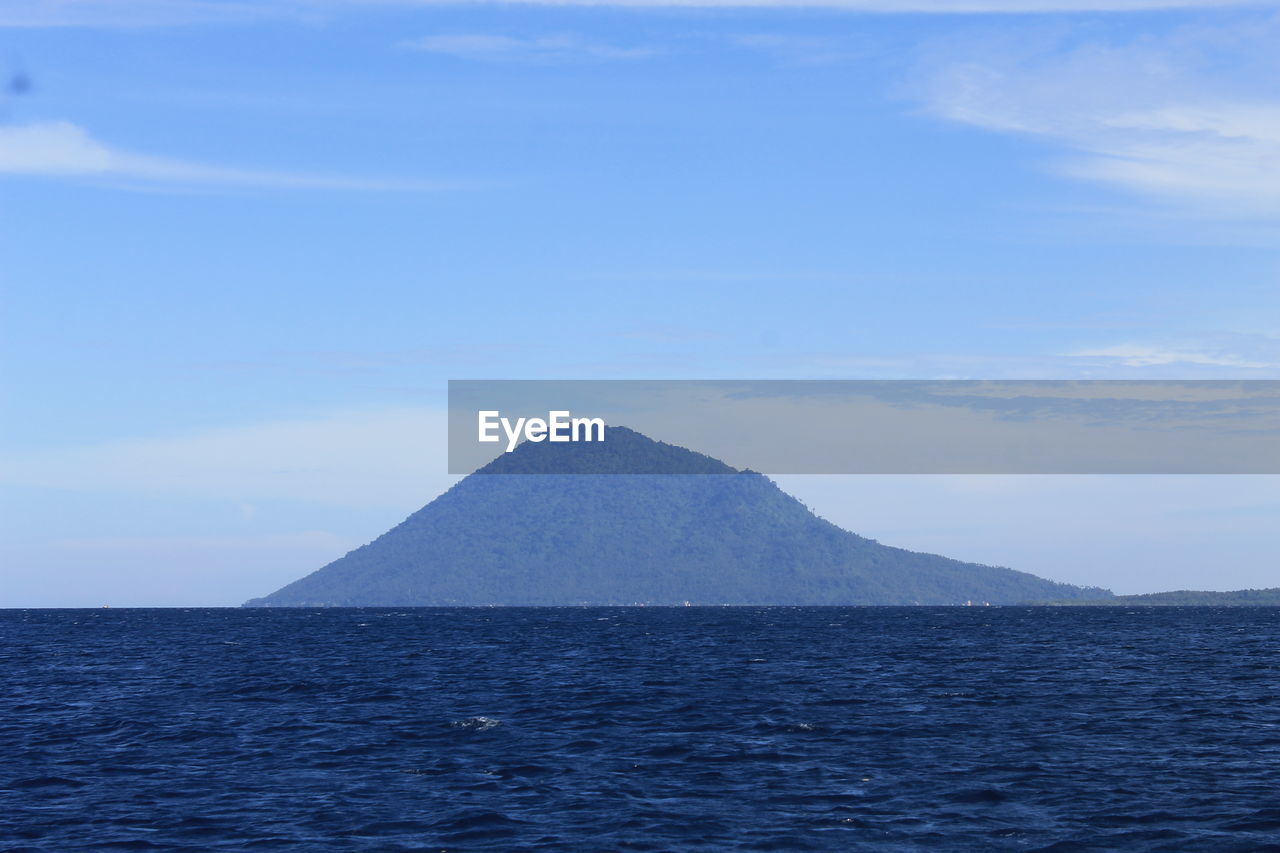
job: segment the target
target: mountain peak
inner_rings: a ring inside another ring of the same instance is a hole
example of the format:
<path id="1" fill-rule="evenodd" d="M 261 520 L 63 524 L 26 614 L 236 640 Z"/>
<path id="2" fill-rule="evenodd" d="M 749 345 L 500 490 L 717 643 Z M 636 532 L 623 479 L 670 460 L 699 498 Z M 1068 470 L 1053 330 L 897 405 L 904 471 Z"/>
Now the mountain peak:
<path id="1" fill-rule="evenodd" d="M 1063 585 L 1010 569 L 973 564 L 881 545 L 824 521 L 761 474 L 739 470 L 703 454 L 654 440 L 624 427 L 609 427 L 605 443 L 527 442 L 495 459 L 374 541 L 266 597 L 248 602 L 251 606 L 624 605 L 634 604 L 845 605 L 962 604 L 969 601 L 995 604 L 1108 597 L 1109 591 Z"/>
<path id="2" fill-rule="evenodd" d="M 652 439 L 636 431 L 623 426 L 607 426 L 604 441 L 559 443 L 523 441 L 511 452 L 502 454 L 475 472 L 482 475 L 495 474 L 661 474 L 733 474 L 741 472 L 723 462 L 692 450 Z"/>

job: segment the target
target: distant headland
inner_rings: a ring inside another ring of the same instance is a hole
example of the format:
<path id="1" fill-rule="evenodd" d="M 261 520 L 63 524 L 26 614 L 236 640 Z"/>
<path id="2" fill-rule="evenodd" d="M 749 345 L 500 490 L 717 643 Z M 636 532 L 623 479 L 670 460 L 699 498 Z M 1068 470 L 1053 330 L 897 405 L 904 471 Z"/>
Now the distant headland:
<path id="1" fill-rule="evenodd" d="M 1048 602 L 1048 604 L 1064 606 L 1176 606 L 1259 607 L 1280 606 L 1280 588 L 1266 588 L 1229 591 L 1198 591 L 1186 590 L 1128 595 L 1114 595 L 1092 600 L 1088 599 L 1078 599 Z"/>

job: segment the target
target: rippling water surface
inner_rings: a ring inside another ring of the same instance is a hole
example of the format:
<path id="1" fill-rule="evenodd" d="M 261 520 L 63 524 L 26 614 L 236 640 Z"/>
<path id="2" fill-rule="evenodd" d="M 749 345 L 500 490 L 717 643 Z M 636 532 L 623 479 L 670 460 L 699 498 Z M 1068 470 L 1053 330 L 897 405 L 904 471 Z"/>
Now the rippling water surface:
<path id="1" fill-rule="evenodd" d="M 1280 850 L 1280 611 L 1270 609 L 770 608 L 446 609 L 0 611 L 0 849 L 54 851 L 87 849 L 422 850 Z"/>

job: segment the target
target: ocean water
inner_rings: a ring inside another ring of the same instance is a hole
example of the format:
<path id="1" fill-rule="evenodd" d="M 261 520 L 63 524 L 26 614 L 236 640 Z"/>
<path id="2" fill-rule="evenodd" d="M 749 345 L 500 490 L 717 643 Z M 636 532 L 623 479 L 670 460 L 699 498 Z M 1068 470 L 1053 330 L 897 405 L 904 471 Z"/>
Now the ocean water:
<path id="1" fill-rule="evenodd" d="M 1095 850 L 1280 851 L 1280 611 L 1271 609 L 797 608 L 433 609 L 0 611 L 0 850 L 567 850 Z"/>

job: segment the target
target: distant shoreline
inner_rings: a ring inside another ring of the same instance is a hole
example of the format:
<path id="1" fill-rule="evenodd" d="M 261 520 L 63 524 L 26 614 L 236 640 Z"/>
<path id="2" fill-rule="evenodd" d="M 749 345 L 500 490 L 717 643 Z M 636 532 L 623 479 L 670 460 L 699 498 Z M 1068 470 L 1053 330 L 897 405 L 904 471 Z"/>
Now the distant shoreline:
<path id="1" fill-rule="evenodd" d="M 89 612 L 151 610 L 474 610 L 512 610 L 661 609 L 821 608 L 832 609 L 975 609 L 996 608 L 1123 607 L 1280 607 L 1280 587 L 1217 592 L 1185 590 L 1117 596 L 1103 599 L 1030 602 L 1026 603 L 981 605 L 849 604 L 786 604 L 768 603 L 746 604 L 585 604 L 531 605 L 482 604 L 400 605 L 154 605 L 97 606 L 0 606 L 0 611 L 64 610 Z"/>
<path id="2" fill-rule="evenodd" d="M 1219 592 L 1183 590 L 1142 594 L 1120 595 L 1105 599 L 1044 602 L 1047 606 L 1148 606 L 1155 607 L 1194 606 L 1280 607 L 1280 588 L 1262 588 Z"/>

